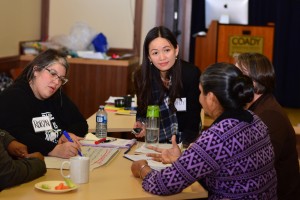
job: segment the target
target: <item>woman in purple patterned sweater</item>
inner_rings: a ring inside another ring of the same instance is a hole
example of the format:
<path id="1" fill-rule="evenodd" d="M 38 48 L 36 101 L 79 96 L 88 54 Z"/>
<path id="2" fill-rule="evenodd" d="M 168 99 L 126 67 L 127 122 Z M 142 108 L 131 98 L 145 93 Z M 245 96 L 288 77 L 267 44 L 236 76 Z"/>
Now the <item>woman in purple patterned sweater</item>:
<path id="1" fill-rule="evenodd" d="M 152 170 L 147 164 L 147 160 L 142 160 L 133 162 L 131 169 L 134 176 L 143 179 L 142 187 L 148 192 L 159 195 L 169 195 L 178 193 L 196 181 L 200 182 L 203 187 L 208 191 L 208 199 L 254 199 L 265 200 L 277 199 L 276 188 L 277 184 L 276 173 L 274 166 L 274 153 L 266 125 L 255 115 L 251 111 L 247 111 L 243 109 L 245 105 L 253 99 L 253 85 L 251 79 L 243 74 L 238 68 L 231 64 L 223 63 L 219 63 L 209 66 L 201 76 L 199 89 L 201 93 L 199 99 L 204 110 L 214 121 L 212 125 L 206 130 L 201 135 L 188 149 L 181 153 L 174 136 L 172 138 L 173 148 L 166 150 L 150 147 L 161 154 L 148 154 L 155 160 L 161 161 L 164 163 L 172 163 L 172 166 L 160 171 Z"/>

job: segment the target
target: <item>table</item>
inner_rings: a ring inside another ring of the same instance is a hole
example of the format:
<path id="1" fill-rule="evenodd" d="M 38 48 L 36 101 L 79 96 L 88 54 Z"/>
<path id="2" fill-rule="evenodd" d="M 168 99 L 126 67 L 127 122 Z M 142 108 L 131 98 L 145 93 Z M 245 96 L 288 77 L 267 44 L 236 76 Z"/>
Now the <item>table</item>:
<path id="1" fill-rule="evenodd" d="M 24 200 L 41 199 L 46 200 L 50 199 L 61 200 L 69 199 L 76 200 L 89 199 L 87 200 L 100 199 L 155 199 L 191 199 L 207 197 L 207 193 L 201 185 L 197 182 L 196 182 L 178 194 L 169 196 L 156 196 L 144 191 L 141 185 L 142 180 L 134 177 L 132 174 L 130 169 L 132 161 L 131 161 L 122 157 L 125 150 L 120 150 L 119 154 L 107 165 L 95 169 L 90 174 L 90 178 L 89 183 L 79 185 L 78 189 L 70 192 L 57 194 L 47 193 L 34 188 L 34 185 L 42 181 L 59 180 L 63 180 L 58 169 L 48 169 L 45 175 L 37 179 L 27 183 L 22 184 L 18 186 L 4 190 L 0 194 L 1 199 L 17 200 L 21 199 Z M 108 112 L 108 132 L 127 132 L 131 130 L 135 121 L 135 115 L 118 115 L 113 112 Z M 87 119 L 90 132 L 95 128 L 96 113 Z M 136 145 L 131 149 L 130 153 L 133 153 L 137 146 L 142 144 L 138 142 L 138 145 Z"/>
<path id="2" fill-rule="evenodd" d="M 42 181 L 57 180 L 62 180 L 59 170 L 49 169 L 45 175 L 33 181 L 11 188 L 2 191 L 0 194 L 1 199 L 17 200 L 21 199 L 26 200 L 40 199 L 47 200 L 53 199 L 58 200 L 64 200 L 69 199 L 76 200 L 89 199 L 87 200 L 100 199 L 144 199 L 170 199 L 174 200 L 179 199 L 190 199 L 207 197 L 207 193 L 200 184 L 196 182 L 178 194 L 169 196 L 156 196 L 144 191 L 141 186 L 142 180 L 134 177 L 131 173 L 130 167 L 132 162 L 122 157 L 125 150 L 121 150 L 121 152 L 107 165 L 96 169 L 90 173 L 90 179 L 89 183 L 79 185 L 78 189 L 70 192 L 58 194 L 46 193 L 38 190 L 34 188 L 34 185 Z M 137 146 L 136 144 L 131 151 L 132 154 Z"/>
<path id="3" fill-rule="evenodd" d="M 33 200 L 37 199 L 48 200 L 52 199 L 59 200 L 81 200 L 85 199 L 89 200 L 98 199 L 96 200 L 113 199 L 166 199 L 170 199 L 174 200 L 179 199 L 189 199 L 207 197 L 207 193 L 200 184 L 196 182 L 178 194 L 169 196 L 156 196 L 144 191 L 141 185 L 142 180 L 134 177 L 131 172 L 130 168 L 132 162 L 122 157 L 125 150 L 121 150 L 117 156 L 107 165 L 96 169 L 90 173 L 90 179 L 88 184 L 80 184 L 78 189 L 73 191 L 59 194 L 47 193 L 34 188 L 34 185 L 42 181 L 57 180 L 63 180 L 58 169 L 48 169 L 46 175 L 27 183 L 9 189 L 3 190 L 0 194 L 1 199 L 18 200 L 20 199 L 25 200 Z M 136 148 L 136 144 L 131 151 L 132 152 Z"/>
<path id="4" fill-rule="evenodd" d="M 136 116 L 134 115 L 121 115 L 114 113 L 116 112 L 107 111 L 108 117 L 108 132 L 131 132 L 132 129 L 136 119 Z M 93 132 L 95 131 L 96 123 L 96 113 L 95 113 L 87 119 L 88 126 L 89 128 L 89 132 Z"/>

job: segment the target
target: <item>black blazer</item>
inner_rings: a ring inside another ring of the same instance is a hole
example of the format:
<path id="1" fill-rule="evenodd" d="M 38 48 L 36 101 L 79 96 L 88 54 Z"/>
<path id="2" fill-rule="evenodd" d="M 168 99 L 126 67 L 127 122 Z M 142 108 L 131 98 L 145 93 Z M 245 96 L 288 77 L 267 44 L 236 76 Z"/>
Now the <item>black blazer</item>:
<path id="1" fill-rule="evenodd" d="M 183 132 L 182 136 L 183 144 L 188 144 L 192 142 L 199 136 L 199 132 L 201 129 L 201 119 L 200 115 L 201 109 L 201 105 L 199 101 L 200 90 L 199 89 L 199 82 L 201 73 L 198 67 L 192 64 L 182 60 L 181 63 L 182 71 L 182 78 L 183 88 L 180 93 L 180 97 L 183 98 L 185 97 L 187 102 L 187 108 L 185 112 L 177 111 L 178 127 L 180 132 Z"/>

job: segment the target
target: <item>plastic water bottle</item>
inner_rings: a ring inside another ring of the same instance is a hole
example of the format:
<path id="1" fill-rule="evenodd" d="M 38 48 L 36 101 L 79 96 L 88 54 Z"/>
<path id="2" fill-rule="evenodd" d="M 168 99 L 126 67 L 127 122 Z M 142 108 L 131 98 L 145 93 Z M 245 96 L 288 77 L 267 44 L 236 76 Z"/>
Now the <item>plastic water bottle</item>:
<path id="1" fill-rule="evenodd" d="M 106 138 L 107 136 L 107 114 L 105 110 L 103 105 L 101 105 L 100 104 L 99 109 L 96 114 L 96 127 L 95 136 L 99 138 Z"/>
<path id="2" fill-rule="evenodd" d="M 160 111 L 159 106 L 155 105 L 150 105 L 147 107 L 146 124 L 146 129 L 145 142 L 148 146 L 148 144 L 156 146 L 159 142 L 160 121 Z"/>

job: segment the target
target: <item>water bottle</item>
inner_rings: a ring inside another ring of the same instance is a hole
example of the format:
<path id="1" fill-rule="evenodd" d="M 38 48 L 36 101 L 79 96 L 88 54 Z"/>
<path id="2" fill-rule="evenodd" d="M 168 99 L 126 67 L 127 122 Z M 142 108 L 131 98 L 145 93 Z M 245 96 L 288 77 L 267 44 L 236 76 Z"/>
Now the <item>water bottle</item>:
<path id="1" fill-rule="evenodd" d="M 105 110 L 103 105 L 101 105 L 100 104 L 99 109 L 96 114 L 96 127 L 95 136 L 99 138 L 106 138 L 107 136 L 107 114 Z"/>
<path id="2" fill-rule="evenodd" d="M 159 106 L 155 105 L 150 105 L 147 107 L 146 124 L 146 130 L 145 141 L 146 145 L 151 145 L 155 146 L 158 145 L 159 141 L 159 136 L 160 120 L 159 116 L 160 112 Z"/>

